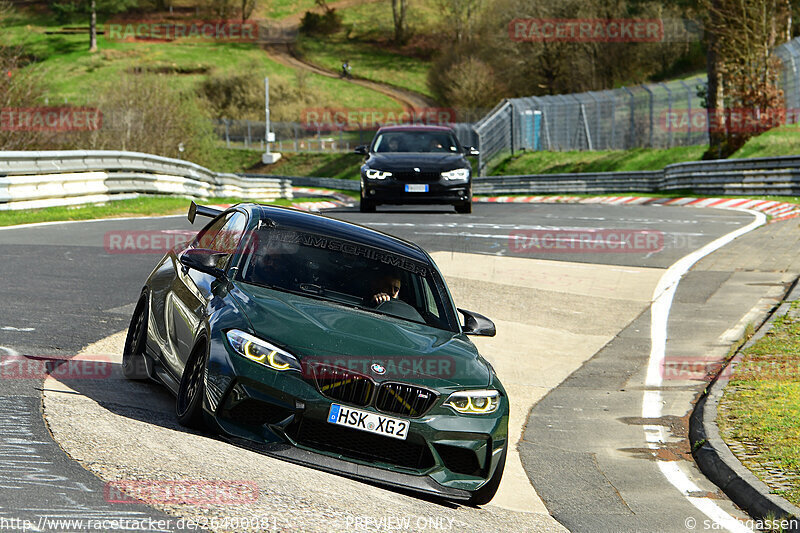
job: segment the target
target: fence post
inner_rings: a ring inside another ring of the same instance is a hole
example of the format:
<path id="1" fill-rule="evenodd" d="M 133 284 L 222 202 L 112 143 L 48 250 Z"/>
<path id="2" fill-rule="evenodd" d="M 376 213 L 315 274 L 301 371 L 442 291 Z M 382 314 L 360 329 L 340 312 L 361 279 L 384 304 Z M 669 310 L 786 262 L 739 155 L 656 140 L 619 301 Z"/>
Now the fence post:
<path id="1" fill-rule="evenodd" d="M 686 91 L 687 97 L 687 110 L 688 122 L 687 141 L 687 145 L 692 145 L 692 121 L 693 123 L 692 114 L 691 89 L 684 80 L 680 80 L 680 82 Z"/>
<path id="2" fill-rule="evenodd" d="M 612 91 L 611 94 L 611 103 L 612 111 L 611 116 L 612 120 L 611 125 L 611 144 L 610 149 L 615 149 L 616 121 L 616 93 Z"/>
<path id="3" fill-rule="evenodd" d="M 654 132 L 654 107 L 655 103 L 654 98 L 654 93 L 647 85 L 643 84 L 640 86 L 648 93 L 649 97 L 649 139 L 648 143 L 650 148 L 653 148 Z"/>
<path id="4" fill-rule="evenodd" d="M 667 149 L 672 147 L 673 132 L 672 134 L 672 92 L 668 85 L 661 81 L 660 85 L 667 91 L 668 99 L 668 111 L 666 117 L 668 136 Z"/>
<path id="5" fill-rule="evenodd" d="M 623 85 L 622 89 L 627 92 L 630 97 L 629 112 L 630 117 L 629 120 L 629 131 L 626 137 L 627 141 L 625 146 L 623 146 L 623 149 L 628 149 L 632 147 L 631 145 L 635 136 L 635 96 L 631 90 Z"/>
<path id="6" fill-rule="evenodd" d="M 229 126 L 229 119 L 225 118 L 223 120 L 225 124 L 225 132 L 226 144 L 226 148 L 230 148 Z"/>

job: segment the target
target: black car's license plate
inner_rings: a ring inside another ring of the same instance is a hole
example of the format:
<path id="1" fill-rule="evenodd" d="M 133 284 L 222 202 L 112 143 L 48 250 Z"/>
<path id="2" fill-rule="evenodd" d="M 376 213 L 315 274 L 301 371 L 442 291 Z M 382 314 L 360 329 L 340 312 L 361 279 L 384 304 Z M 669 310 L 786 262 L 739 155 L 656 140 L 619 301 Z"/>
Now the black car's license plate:
<path id="1" fill-rule="evenodd" d="M 428 184 L 405 184 L 405 192 L 428 192 L 429 188 Z"/>
<path id="2" fill-rule="evenodd" d="M 334 424 L 353 428 L 402 440 L 406 439 L 409 426 L 408 421 L 389 417 L 336 404 L 332 404 L 329 413 L 327 421 Z"/>

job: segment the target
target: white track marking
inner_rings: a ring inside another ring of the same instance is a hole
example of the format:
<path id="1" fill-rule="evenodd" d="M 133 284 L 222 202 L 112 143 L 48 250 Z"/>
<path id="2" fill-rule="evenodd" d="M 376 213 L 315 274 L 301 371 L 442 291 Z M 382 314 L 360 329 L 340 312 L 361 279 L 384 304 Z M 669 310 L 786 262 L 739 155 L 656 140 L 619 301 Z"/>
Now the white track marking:
<path id="1" fill-rule="evenodd" d="M 44 226 L 85 223 L 100 222 L 137 220 L 152 219 L 177 218 L 185 217 L 185 215 L 165 215 L 161 216 L 124 217 L 113 218 L 105 218 L 81 220 L 56 221 L 32 223 L 0 227 L 0 231 L 4 231 Z"/>
<path id="2" fill-rule="evenodd" d="M 4 352 L 12 358 L 18 357 L 20 354 L 13 349 L 5 346 L 0 346 L 0 352 Z M 8 360 L 5 358 L 0 357 L 0 367 L 10 363 L 15 363 L 15 360 Z"/>
<path id="3" fill-rule="evenodd" d="M 755 220 L 749 224 L 717 239 L 677 261 L 662 276 L 654 292 L 651 310 L 651 350 L 646 379 L 646 390 L 643 396 L 642 417 L 657 419 L 662 416 L 663 399 L 660 389 L 662 382 L 662 368 L 665 356 L 668 317 L 673 299 L 680 279 L 697 261 L 743 235 L 766 223 L 766 217 L 763 213 L 733 208 L 734 210 L 747 212 L 755 216 Z M 690 503 L 721 527 L 734 532 L 753 532 L 741 522 L 723 510 L 709 498 L 699 498 L 692 495 L 702 490 L 688 478 L 675 462 L 656 461 L 660 470 L 670 483 L 682 493 Z M 656 425 L 645 425 L 644 429 L 648 447 L 655 450 L 665 442 L 664 427 Z"/>
<path id="4" fill-rule="evenodd" d="M 27 327 L 23 328 L 19 328 L 11 326 L 1 326 L 0 330 L 5 331 L 27 332 L 30 332 L 35 331 L 35 328 Z"/>

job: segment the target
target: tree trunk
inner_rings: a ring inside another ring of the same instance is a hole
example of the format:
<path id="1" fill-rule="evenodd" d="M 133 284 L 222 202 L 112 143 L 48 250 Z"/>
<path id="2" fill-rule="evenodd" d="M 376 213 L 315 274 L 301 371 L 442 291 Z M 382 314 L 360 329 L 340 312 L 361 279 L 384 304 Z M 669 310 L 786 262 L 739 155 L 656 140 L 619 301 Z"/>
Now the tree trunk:
<path id="1" fill-rule="evenodd" d="M 392 0 L 392 7 L 394 27 L 394 41 L 399 44 L 405 43 L 405 21 L 407 0 Z"/>
<path id="2" fill-rule="evenodd" d="M 96 13 L 96 0 L 91 0 L 90 30 L 90 43 L 89 52 L 96 52 L 98 48 L 97 45 Z"/>
<path id="3" fill-rule="evenodd" d="M 708 33 L 707 60 L 707 75 L 708 81 L 706 98 L 707 102 L 708 119 L 707 123 L 709 139 L 709 150 L 704 154 L 703 159 L 717 159 L 723 157 L 723 148 L 726 140 L 724 114 L 725 109 L 724 100 L 723 82 L 720 71 L 720 58 L 717 51 L 718 37 L 714 34 L 719 25 L 719 16 L 720 0 L 712 0 L 712 9 L 710 15 L 712 19 L 711 29 Z"/>

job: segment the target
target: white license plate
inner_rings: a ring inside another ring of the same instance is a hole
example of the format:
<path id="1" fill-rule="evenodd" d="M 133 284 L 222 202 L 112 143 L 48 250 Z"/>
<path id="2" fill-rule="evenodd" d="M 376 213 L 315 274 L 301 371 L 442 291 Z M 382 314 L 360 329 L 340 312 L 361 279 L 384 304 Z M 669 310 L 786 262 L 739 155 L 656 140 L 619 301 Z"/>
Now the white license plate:
<path id="1" fill-rule="evenodd" d="M 406 184 L 405 187 L 405 191 L 408 192 L 428 192 L 429 188 L 430 187 L 426 184 Z"/>
<path id="2" fill-rule="evenodd" d="M 332 404 L 329 413 L 327 421 L 334 424 L 345 426 L 402 440 L 406 440 L 409 425 L 408 421 L 389 417 L 336 404 Z"/>

